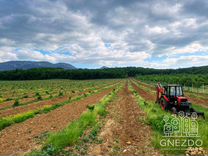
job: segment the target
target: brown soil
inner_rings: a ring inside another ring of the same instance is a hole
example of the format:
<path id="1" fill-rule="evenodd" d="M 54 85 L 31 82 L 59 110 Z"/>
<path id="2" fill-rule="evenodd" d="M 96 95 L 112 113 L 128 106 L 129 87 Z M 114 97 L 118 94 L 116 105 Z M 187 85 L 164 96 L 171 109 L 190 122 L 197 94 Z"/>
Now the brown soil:
<path id="1" fill-rule="evenodd" d="M 199 99 L 187 96 L 186 96 L 191 103 L 202 106 L 203 107 L 208 108 L 208 101 L 203 99 Z"/>
<path id="2" fill-rule="evenodd" d="M 58 131 L 64 128 L 71 122 L 79 118 L 80 115 L 87 109 L 86 106 L 90 104 L 96 103 L 113 89 L 109 89 L 104 91 L 93 96 L 88 97 L 78 102 L 75 102 L 69 105 L 65 105 L 62 107 L 50 112 L 46 114 L 42 114 L 26 121 L 18 124 L 15 124 L 1 131 L 0 136 L 0 155 L 8 155 L 10 154 L 21 155 L 26 152 L 28 152 L 35 149 L 40 148 L 40 142 L 38 141 L 41 137 L 42 136 L 47 133 L 50 132 Z"/>
<path id="3" fill-rule="evenodd" d="M 34 110 L 42 108 L 45 105 L 52 105 L 63 102 L 69 99 L 67 98 L 69 97 L 63 96 L 65 97 L 60 97 L 50 100 L 43 101 L 36 103 L 34 103 L 27 105 L 17 107 L 8 109 L 6 110 L 2 110 L 0 113 L 0 117 L 4 117 L 12 115 L 15 115 L 21 113 L 27 112 L 31 110 Z"/>
<path id="4" fill-rule="evenodd" d="M 24 103 L 33 104 L 35 102 L 37 102 L 35 96 L 34 98 L 35 94 L 31 93 L 27 95 L 29 96 L 28 98 L 24 98 L 19 100 L 20 104 L 26 104 Z M 12 101 L 8 101 L 1 103 L 0 104 L 0 110 L 4 109 L 6 107 L 10 107 L 6 109 L 10 109 L 14 103 L 15 100 L 10 100 Z M 110 84 L 105 84 L 102 86 L 97 86 L 94 88 L 98 89 L 101 88 L 108 86 L 115 85 L 115 83 L 108 83 Z M 89 87 L 84 89 L 86 93 L 87 92 L 90 91 L 92 87 Z M 58 91 L 57 91 L 53 93 L 53 96 L 57 96 L 58 95 Z M 84 93 L 77 91 L 76 95 L 80 95 Z M 48 98 L 49 96 L 50 95 L 46 95 L 42 96 L 42 98 Z M 118 84 L 120 82 L 119 80 Z M 1 114 L 0 116 L 1 118 Z"/>
<path id="5" fill-rule="evenodd" d="M 117 99 L 109 105 L 107 109 L 109 113 L 105 120 L 105 124 L 101 130 L 101 132 L 98 137 L 104 141 L 100 144 L 92 144 L 89 148 L 88 155 L 158 155 L 158 153 L 151 145 L 151 128 L 143 122 L 146 115 L 139 107 L 126 85 L 125 89 L 120 92 Z"/>
<path id="6" fill-rule="evenodd" d="M 142 89 L 138 87 L 135 83 L 131 82 L 132 87 L 138 92 L 140 96 L 144 98 L 145 100 L 150 101 L 155 101 L 156 100 L 156 96 L 150 93 L 148 93 Z"/>
<path id="7" fill-rule="evenodd" d="M 43 106 L 48 105 L 53 105 L 64 102 L 68 100 L 69 96 L 65 96 L 63 97 L 58 97 L 53 99 L 37 102 L 26 105 L 16 107 L 7 109 L 5 110 L 1 110 L 0 113 L 0 118 L 3 117 L 14 115 L 21 113 L 27 112 L 33 110 L 41 109 Z M 84 92 L 78 92 L 73 95 L 72 96 L 72 97 L 77 96 L 79 96 L 87 92 L 89 92 L 89 90 L 88 90 Z"/>
<path id="8" fill-rule="evenodd" d="M 0 109 L 2 109 L 6 107 L 10 107 L 14 104 L 14 100 L 10 101 L 8 101 L 0 104 Z M 21 104 L 22 104 L 29 102 L 33 102 L 33 101 L 37 99 L 33 97 L 32 97 L 28 98 L 24 98 L 20 100 L 19 100 Z"/>
<path id="9" fill-rule="evenodd" d="M 155 87 L 153 85 L 147 84 L 141 81 L 137 80 L 137 82 L 141 84 L 143 86 L 147 88 L 150 88 L 151 90 L 155 90 Z"/>

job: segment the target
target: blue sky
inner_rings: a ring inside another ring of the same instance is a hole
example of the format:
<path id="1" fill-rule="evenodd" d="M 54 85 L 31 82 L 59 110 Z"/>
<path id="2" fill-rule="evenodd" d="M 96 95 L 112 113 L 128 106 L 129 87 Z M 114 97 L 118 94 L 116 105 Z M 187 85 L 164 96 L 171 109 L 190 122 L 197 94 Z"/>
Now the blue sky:
<path id="1" fill-rule="evenodd" d="M 23 0 L 0 0 L 0 62 L 16 60 L 48 61 L 54 63 L 62 62 L 69 63 L 79 68 L 98 68 L 102 66 L 116 67 L 135 66 L 157 68 L 176 68 L 196 66 L 208 65 L 208 16 L 207 12 L 208 8 L 208 1 L 202 0 L 174 0 L 170 1 L 166 0 L 92 0 Z"/>

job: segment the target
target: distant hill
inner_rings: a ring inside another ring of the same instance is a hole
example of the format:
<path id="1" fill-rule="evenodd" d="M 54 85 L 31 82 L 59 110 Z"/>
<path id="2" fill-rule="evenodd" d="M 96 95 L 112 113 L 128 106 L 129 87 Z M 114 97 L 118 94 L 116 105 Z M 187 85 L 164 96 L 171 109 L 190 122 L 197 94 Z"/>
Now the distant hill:
<path id="1" fill-rule="evenodd" d="M 103 66 L 99 69 L 108 69 L 110 67 L 104 66 Z"/>
<path id="2" fill-rule="evenodd" d="M 27 61 L 10 61 L 6 62 L 0 63 L 0 71 L 6 71 L 20 69 L 24 70 L 36 68 L 54 68 L 71 69 L 75 69 L 77 68 L 71 65 L 72 64 L 63 63 L 59 63 L 55 64 L 48 62 L 43 62 Z"/>

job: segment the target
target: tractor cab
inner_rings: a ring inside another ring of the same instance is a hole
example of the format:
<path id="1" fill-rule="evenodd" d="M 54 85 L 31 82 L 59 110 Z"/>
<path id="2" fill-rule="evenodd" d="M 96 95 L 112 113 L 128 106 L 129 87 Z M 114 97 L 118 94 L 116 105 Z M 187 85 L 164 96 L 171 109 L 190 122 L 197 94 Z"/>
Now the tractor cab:
<path id="1" fill-rule="evenodd" d="M 164 86 L 165 91 L 165 95 L 169 97 L 173 97 L 184 96 L 182 86 L 178 85 L 166 85 L 168 86 Z"/>
<path id="2" fill-rule="evenodd" d="M 177 108 L 180 107 L 189 107 L 190 103 L 188 101 L 186 97 L 184 97 L 183 89 L 182 86 L 173 84 L 168 84 L 170 85 L 164 86 L 164 94 L 169 100 L 170 104 L 177 106 Z"/>

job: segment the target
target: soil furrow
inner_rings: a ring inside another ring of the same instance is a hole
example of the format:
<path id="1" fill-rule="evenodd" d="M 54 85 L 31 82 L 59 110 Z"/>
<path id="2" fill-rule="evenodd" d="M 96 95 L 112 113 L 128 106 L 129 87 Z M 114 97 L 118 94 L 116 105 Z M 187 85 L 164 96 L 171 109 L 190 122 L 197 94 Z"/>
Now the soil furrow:
<path id="1" fill-rule="evenodd" d="M 105 124 L 101 130 L 99 138 L 103 140 L 102 144 L 94 144 L 89 147 L 89 154 L 92 155 L 158 155 L 158 152 L 152 147 L 151 142 L 151 129 L 149 126 L 142 122 L 145 117 L 145 113 L 138 107 L 138 105 L 134 99 L 132 93 L 128 89 L 126 85 L 125 89 L 118 94 L 118 99 L 113 102 L 108 106 L 108 110 L 109 114 L 105 120 Z"/>
<path id="2" fill-rule="evenodd" d="M 149 93 L 148 93 L 142 89 L 138 87 L 135 83 L 131 82 L 132 87 L 141 95 L 139 96 L 142 96 L 145 100 L 150 101 L 155 101 L 156 99 L 156 95 L 154 96 L 153 94 Z"/>
<path id="3" fill-rule="evenodd" d="M 88 97 L 78 102 L 75 102 L 69 105 L 65 105 L 62 107 L 50 112 L 46 114 L 42 114 L 26 121 L 22 123 L 16 124 L 13 125 L 5 129 L 0 132 L 0 155 L 4 155 L 13 154 L 17 155 L 19 154 L 21 155 L 26 152 L 30 151 L 34 149 L 38 149 L 41 145 L 39 141 L 37 141 L 41 139 L 41 136 L 43 136 L 49 132 L 59 131 L 65 127 L 71 122 L 79 118 L 80 115 L 87 109 L 86 106 L 90 104 L 94 104 L 98 102 L 107 94 L 112 90 L 112 88 L 107 90 L 106 90 L 93 96 Z"/>
<path id="4" fill-rule="evenodd" d="M 48 105 L 53 105 L 67 101 L 69 98 L 69 96 L 62 96 L 64 97 L 60 96 L 62 97 L 58 97 L 51 99 L 37 102 L 26 105 L 19 106 L 17 107 L 4 110 L 1 110 L 0 113 L 0 118 L 3 117 L 14 115 L 21 113 L 27 112 L 32 110 L 41 109 L 43 106 Z M 76 96 L 80 96 L 80 95 L 84 94 L 90 90 L 88 90 L 84 92 L 79 92 L 73 95 L 72 96 L 72 97 Z"/>
<path id="5" fill-rule="evenodd" d="M 41 102 L 34 103 L 27 105 L 22 106 L 9 109 L 5 110 L 2 110 L 0 113 L 0 117 L 4 117 L 12 115 L 17 115 L 15 114 L 23 113 L 28 111 L 42 108 L 45 105 L 52 105 L 63 102 L 69 99 L 67 98 L 69 97 L 65 96 L 63 97 L 59 97 L 54 99 L 43 101 L 39 101 Z"/>

